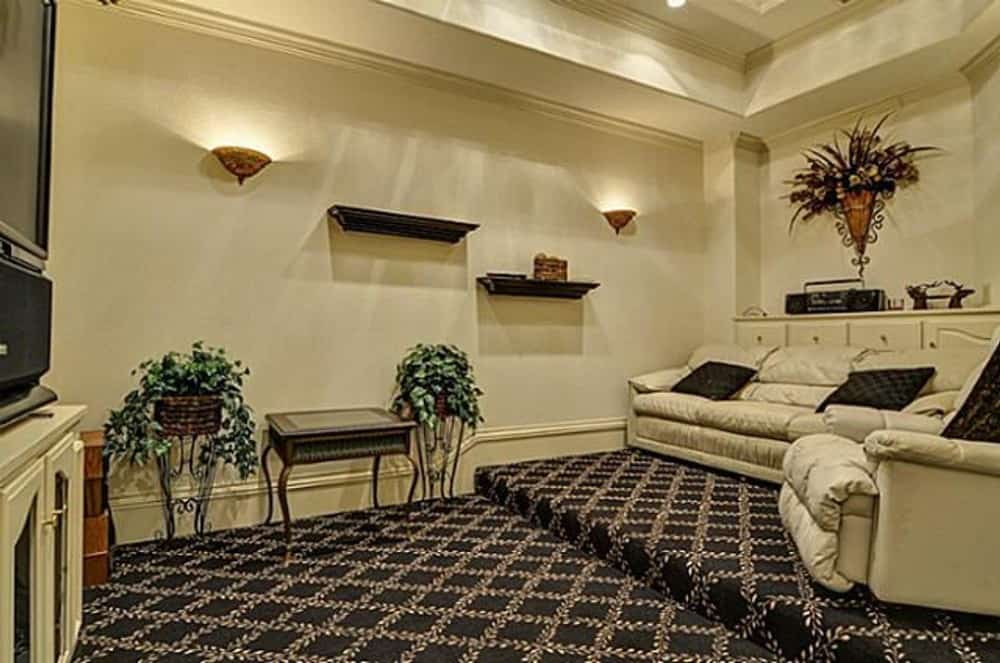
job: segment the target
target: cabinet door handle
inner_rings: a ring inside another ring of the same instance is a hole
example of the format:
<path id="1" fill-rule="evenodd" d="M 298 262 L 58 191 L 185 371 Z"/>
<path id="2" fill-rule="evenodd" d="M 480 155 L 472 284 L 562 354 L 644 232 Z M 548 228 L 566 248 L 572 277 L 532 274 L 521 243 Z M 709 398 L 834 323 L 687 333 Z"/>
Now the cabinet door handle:
<path id="1" fill-rule="evenodd" d="M 66 512 L 65 508 L 60 509 L 53 510 L 52 517 L 42 522 L 43 527 L 48 528 L 52 528 L 56 526 L 57 521 L 61 519 Z"/>

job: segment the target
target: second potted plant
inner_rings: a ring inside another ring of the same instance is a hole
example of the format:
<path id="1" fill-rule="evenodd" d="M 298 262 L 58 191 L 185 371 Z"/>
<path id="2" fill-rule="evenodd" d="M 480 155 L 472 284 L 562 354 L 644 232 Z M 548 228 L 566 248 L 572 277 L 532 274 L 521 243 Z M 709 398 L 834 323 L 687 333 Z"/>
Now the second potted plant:
<path id="1" fill-rule="evenodd" d="M 454 487 L 461 447 L 467 431 L 474 431 L 483 420 L 479 405 L 479 398 L 483 393 L 476 383 L 472 366 L 465 352 L 453 345 L 428 345 L 420 344 L 409 351 L 397 368 L 397 392 L 392 404 L 392 410 L 401 416 L 413 419 L 420 425 L 418 444 L 424 497 L 433 496 L 436 487 L 440 496 L 448 495 L 454 497 Z"/>

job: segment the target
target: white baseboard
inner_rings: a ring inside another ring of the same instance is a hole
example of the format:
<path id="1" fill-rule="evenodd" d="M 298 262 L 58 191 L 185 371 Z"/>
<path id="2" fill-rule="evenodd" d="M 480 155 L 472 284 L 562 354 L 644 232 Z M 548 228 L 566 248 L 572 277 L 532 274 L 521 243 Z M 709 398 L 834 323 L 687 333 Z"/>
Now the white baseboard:
<path id="1" fill-rule="evenodd" d="M 624 447 L 626 422 L 624 418 L 606 418 L 536 425 L 483 429 L 468 438 L 463 446 L 456 486 L 457 493 L 472 493 L 474 470 L 480 466 L 617 449 Z M 294 519 L 369 507 L 371 502 L 371 478 L 370 460 L 333 462 L 294 469 L 288 484 L 290 509 Z M 150 471 L 143 476 L 129 476 L 129 482 L 113 481 L 111 504 L 119 544 L 154 539 L 162 532 L 162 501 Z M 209 519 L 211 529 L 218 530 L 257 524 L 263 521 L 267 508 L 267 490 L 263 475 L 259 472 L 245 482 L 237 479 L 220 480 L 214 489 Z M 406 460 L 385 457 L 380 471 L 379 498 L 382 505 L 404 502 L 413 476 Z M 190 516 L 179 516 L 177 523 L 178 536 L 191 532 Z M 175 491 L 175 497 L 186 497 L 192 492 L 183 488 Z M 144 471 L 121 467 L 119 473 L 140 474 Z M 280 510 L 275 500 L 274 515 L 280 522 Z M 277 477 L 276 467 L 272 465 L 272 477 Z"/>

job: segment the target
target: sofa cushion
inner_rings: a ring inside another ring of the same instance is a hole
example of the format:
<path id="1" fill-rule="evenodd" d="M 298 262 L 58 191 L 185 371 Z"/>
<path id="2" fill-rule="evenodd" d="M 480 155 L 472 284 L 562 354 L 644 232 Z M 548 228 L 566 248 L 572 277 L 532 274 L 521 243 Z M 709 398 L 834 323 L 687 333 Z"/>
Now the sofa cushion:
<path id="1" fill-rule="evenodd" d="M 864 348 L 815 345 L 817 346 L 791 346 L 780 348 L 767 356 L 764 360 L 757 378 L 761 383 L 780 383 L 819 386 L 837 386 L 846 381 L 854 363 L 869 351 Z"/>
<path id="2" fill-rule="evenodd" d="M 858 515 L 872 515 L 874 498 L 879 493 L 873 478 L 876 464 L 868 459 L 862 447 L 849 439 L 834 435 L 824 434 L 804 438 L 791 445 L 783 461 L 783 467 L 786 485 L 791 488 L 818 526 L 827 531 L 835 532 L 839 527 L 844 503 L 852 496 L 860 496 L 850 508 Z"/>
<path id="3" fill-rule="evenodd" d="M 957 390 L 949 390 L 925 395 L 918 398 L 904 408 L 902 412 L 909 414 L 913 414 L 927 416 L 931 416 L 940 418 L 951 412 L 955 409 L 956 398 L 960 392 Z"/>
<path id="4" fill-rule="evenodd" d="M 630 385 L 637 391 L 641 393 L 646 393 L 660 391 L 670 391 L 676 383 L 677 383 L 690 373 L 690 369 L 685 366 L 680 368 L 666 369 L 653 372 L 633 377 L 629 381 Z"/>
<path id="5" fill-rule="evenodd" d="M 933 434 L 939 434 L 944 426 L 942 420 L 936 417 L 863 407 L 836 405 L 832 405 L 822 415 L 827 431 L 831 434 L 861 443 L 872 433 L 878 430 L 902 430 Z"/>
<path id="6" fill-rule="evenodd" d="M 835 388 L 831 386 L 816 386 L 797 384 L 775 383 L 764 383 L 753 381 L 746 386 L 737 396 L 737 400 L 774 403 L 806 407 L 813 410 L 831 394 Z"/>
<path id="7" fill-rule="evenodd" d="M 637 414 L 712 428 L 735 433 L 786 441 L 789 425 L 795 417 L 811 412 L 806 408 L 780 404 L 740 401 L 714 401 L 691 395 L 671 392 L 643 394 L 636 397 L 633 405 Z"/>
<path id="8" fill-rule="evenodd" d="M 714 361 L 709 361 L 696 368 L 673 387 L 672 391 L 679 393 L 691 394 L 704 397 L 713 400 L 727 400 L 741 390 L 753 377 L 756 373 L 756 369 L 751 367 Z"/>
<path id="9" fill-rule="evenodd" d="M 775 347 L 763 347 L 745 348 L 732 344 L 709 344 L 697 348 L 692 354 L 687 363 L 688 368 L 693 370 L 710 361 L 741 365 L 759 369 L 764 359 L 776 349 Z"/>
<path id="10" fill-rule="evenodd" d="M 825 433 L 829 432 L 828 424 L 823 413 L 811 412 L 807 414 L 802 414 L 793 418 L 789 423 L 786 439 L 791 442 L 810 435 Z"/>
<path id="11" fill-rule="evenodd" d="M 768 469 L 776 476 L 774 480 L 779 477 L 783 457 L 789 446 L 788 442 L 738 434 L 711 428 L 654 417 L 640 416 L 635 423 L 638 437 L 662 443 L 666 446 L 688 450 L 709 456 L 724 459 L 718 466 L 737 471 L 741 470 L 725 467 L 728 460 Z"/>
<path id="12" fill-rule="evenodd" d="M 820 413 L 832 404 L 868 407 L 883 410 L 899 411 L 914 401 L 936 371 L 933 367 L 889 369 L 858 371 L 851 372 L 847 381 L 835 390 L 817 409 Z"/>
<path id="13" fill-rule="evenodd" d="M 897 368 L 934 367 L 937 371 L 922 391 L 922 395 L 953 390 L 960 390 L 974 370 L 981 364 L 988 355 L 987 348 L 928 349 L 895 351 L 873 351 L 862 356 L 855 364 L 853 369 L 858 371 Z"/>

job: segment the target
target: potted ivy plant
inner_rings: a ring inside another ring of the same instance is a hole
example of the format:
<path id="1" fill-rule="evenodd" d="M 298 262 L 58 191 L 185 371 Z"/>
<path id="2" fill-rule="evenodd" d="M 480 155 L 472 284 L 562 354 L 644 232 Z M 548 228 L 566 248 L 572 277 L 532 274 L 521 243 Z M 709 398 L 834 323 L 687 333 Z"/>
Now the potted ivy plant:
<path id="1" fill-rule="evenodd" d="M 432 495 L 436 485 L 441 496 L 445 495 L 445 483 L 448 482 L 448 494 L 453 497 L 455 479 L 461 447 L 466 431 L 474 431 L 483 420 L 478 400 L 483 393 L 476 383 L 473 368 L 466 353 L 454 345 L 432 345 L 418 344 L 407 353 L 397 368 L 396 386 L 397 390 L 391 407 L 394 412 L 418 423 L 418 450 L 424 495 Z"/>
<path id="2" fill-rule="evenodd" d="M 241 361 L 230 359 L 223 348 L 206 347 L 201 341 L 194 343 L 189 353 L 170 352 L 157 359 L 144 360 L 131 374 L 138 377 L 138 386 L 125 396 L 122 407 L 112 411 L 104 427 L 105 439 L 104 452 L 109 458 L 126 460 L 134 465 L 143 465 L 154 459 L 157 465 L 162 496 L 167 539 L 174 535 L 174 509 L 195 511 L 195 531 L 203 533 L 215 470 L 219 463 L 232 465 L 244 480 L 254 473 L 258 462 L 253 415 L 243 396 L 244 379 L 251 373 Z M 175 502 L 172 493 L 172 482 L 187 471 L 197 486 L 196 496 Z M 172 449 L 179 447 L 179 460 L 172 462 Z"/>

